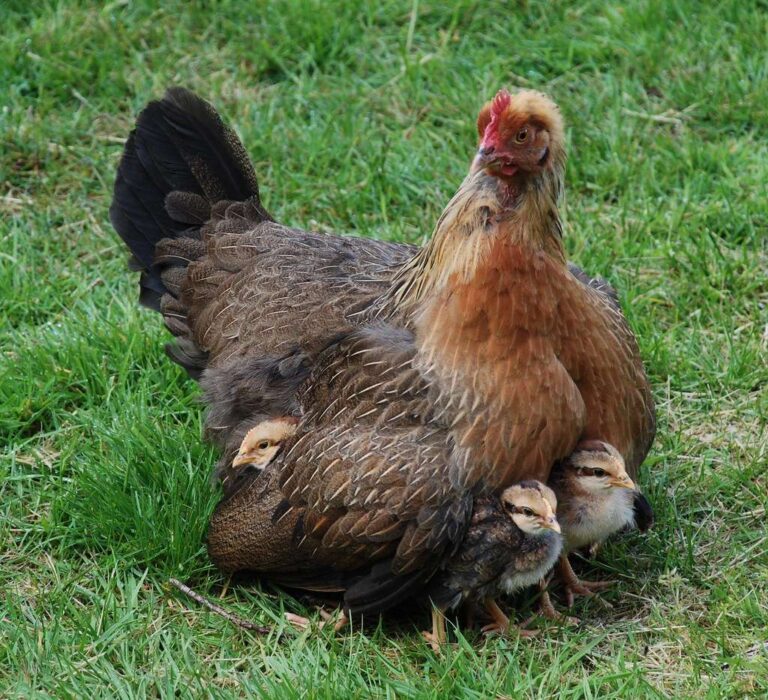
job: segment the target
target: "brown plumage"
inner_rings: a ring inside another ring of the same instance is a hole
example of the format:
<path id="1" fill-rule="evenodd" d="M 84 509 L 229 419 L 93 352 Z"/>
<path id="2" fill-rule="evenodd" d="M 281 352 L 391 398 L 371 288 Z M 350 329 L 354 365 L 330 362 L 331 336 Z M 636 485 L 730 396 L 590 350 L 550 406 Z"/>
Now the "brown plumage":
<path id="1" fill-rule="evenodd" d="M 242 157 L 242 147 L 205 102 L 177 89 L 141 114 L 120 166 L 111 215 L 142 269 L 142 301 L 161 310 L 178 343 L 170 354 L 195 376 L 202 374 L 210 409 L 208 427 L 231 461 L 249 425 L 275 414 L 300 416 L 296 434 L 259 479 L 245 478 L 216 509 L 209 533 L 210 555 L 226 570 L 249 568 L 313 586 L 327 585 L 333 570 L 352 610 L 381 610 L 422 585 L 461 542 L 471 514 L 472 496 L 499 491 L 517 481 L 533 478 L 546 482 L 553 463 L 569 455 L 580 439 L 602 439 L 618 447 L 633 475 L 648 450 L 654 433 L 653 406 L 636 343 L 608 285 L 566 265 L 559 212 L 565 158 L 562 121 L 555 105 L 539 93 L 500 94 L 480 117 L 481 145 L 472 169 L 441 217 L 428 244 L 420 249 L 366 240 L 307 233 L 277 225 L 261 207 L 252 169 Z"/>
<path id="2" fill-rule="evenodd" d="M 209 551 L 214 561 L 225 570 L 251 569 L 266 573 L 283 583 L 314 589 L 327 584 L 329 567 L 339 573 L 340 588 L 348 588 L 346 606 L 355 613 L 384 609 L 422 586 L 435 571 L 443 556 L 460 542 L 472 512 L 472 495 L 468 488 L 453 484 L 447 476 L 451 469 L 462 471 L 464 451 L 456 449 L 447 426 L 434 419 L 429 386 L 412 366 L 416 350 L 411 332 L 390 326 L 363 327 L 333 340 L 315 357 L 312 369 L 296 395 L 302 418 L 295 433 L 263 473 L 235 491 L 213 514 L 209 534 Z M 373 562 L 383 565 L 368 572 Z M 292 541 L 299 548 L 282 546 Z"/>

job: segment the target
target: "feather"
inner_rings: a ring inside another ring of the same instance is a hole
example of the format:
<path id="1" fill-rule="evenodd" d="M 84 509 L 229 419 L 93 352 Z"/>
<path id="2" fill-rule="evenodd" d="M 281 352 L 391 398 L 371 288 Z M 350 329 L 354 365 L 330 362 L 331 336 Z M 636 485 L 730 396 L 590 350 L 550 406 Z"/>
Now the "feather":
<path id="1" fill-rule="evenodd" d="M 645 532 L 649 530 L 653 525 L 655 521 L 655 517 L 653 509 L 650 503 L 644 495 L 637 490 L 634 494 L 633 508 L 635 524 L 638 530 Z"/>

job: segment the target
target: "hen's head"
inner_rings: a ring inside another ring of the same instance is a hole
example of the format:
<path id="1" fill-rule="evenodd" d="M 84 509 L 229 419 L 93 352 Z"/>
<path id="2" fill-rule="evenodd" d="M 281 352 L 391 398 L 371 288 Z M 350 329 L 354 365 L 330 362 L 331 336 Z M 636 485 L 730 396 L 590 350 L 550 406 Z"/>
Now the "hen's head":
<path id="1" fill-rule="evenodd" d="M 493 100 L 485 105 L 478 116 L 477 125 L 480 142 L 474 165 L 474 169 L 483 169 L 489 174 L 509 181 L 516 177 L 523 178 L 558 169 L 562 169 L 565 157 L 564 126 L 559 109 L 553 101 L 540 92 L 525 90 L 512 94 L 502 88 Z"/>
<path id="2" fill-rule="evenodd" d="M 282 447 L 285 440 L 295 434 L 298 421 L 294 417 L 286 416 L 260 422 L 247 433 L 232 464 L 233 468 L 241 468 L 245 466 L 251 466 L 257 469 L 264 469 L 274 458 Z"/>

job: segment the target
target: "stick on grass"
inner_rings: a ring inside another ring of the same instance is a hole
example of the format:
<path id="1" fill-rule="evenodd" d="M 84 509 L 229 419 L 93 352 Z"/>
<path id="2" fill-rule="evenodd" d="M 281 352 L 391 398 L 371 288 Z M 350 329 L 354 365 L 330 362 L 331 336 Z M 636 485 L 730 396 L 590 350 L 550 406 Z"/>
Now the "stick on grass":
<path id="1" fill-rule="evenodd" d="M 176 578 L 170 578 L 169 583 L 203 606 L 237 626 L 241 628 L 251 630 L 261 634 L 268 634 L 272 629 L 268 627 L 258 625 L 229 612 L 220 606 L 207 599 Z"/>

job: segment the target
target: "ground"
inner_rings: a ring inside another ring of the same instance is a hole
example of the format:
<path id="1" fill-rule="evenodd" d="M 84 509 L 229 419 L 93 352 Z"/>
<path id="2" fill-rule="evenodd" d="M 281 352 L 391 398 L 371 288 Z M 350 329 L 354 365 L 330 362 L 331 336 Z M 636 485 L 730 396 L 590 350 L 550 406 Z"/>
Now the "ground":
<path id="1" fill-rule="evenodd" d="M 768 13 L 764 2 L 671 0 L 620 3 L 358 2 L 165 3 L 4 0 L 0 9 L 0 530 L 0 696 L 7 697 L 467 697 L 765 697 L 768 692 L 768 430 L 768 205 Z M 216 453 L 202 442 L 198 388 L 164 357 L 165 334 L 159 317 L 136 306 L 137 282 L 106 214 L 121 144 L 139 109 L 173 83 L 190 86 L 215 104 L 240 133 L 256 165 L 267 206 L 283 223 L 414 242 L 422 240 L 466 172 L 475 144 L 473 121 L 479 108 L 501 85 L 540 88 L 559 101 L 568 124 L 567 247 L 571 260 L 614 281 L 641 346 L 659 406 L 659 435 L 639 481 L 657 510 L 657 527 L 647 536 L 624 536 L 606 546 L 587 570 L 618 584 L 603 599 L 576 604 L 582 627 L 545 630 L 536 640 L 483 639 L 470 632 L 437 656 L 417 633 L 429 623 L 427 610 L 410 620 L 340 633 L 296 633 L 281 622 L 282 611 L 314 612 L 271 587 L 231 585 L 207 561 L 202 537 L 218 495 L 208 481 Z M 240 629 L 167 586 L 175 576 L 244 618 L 276 627 L 268 637 Z"/>

